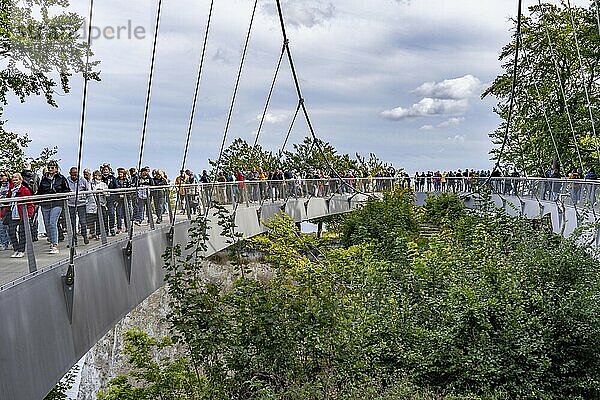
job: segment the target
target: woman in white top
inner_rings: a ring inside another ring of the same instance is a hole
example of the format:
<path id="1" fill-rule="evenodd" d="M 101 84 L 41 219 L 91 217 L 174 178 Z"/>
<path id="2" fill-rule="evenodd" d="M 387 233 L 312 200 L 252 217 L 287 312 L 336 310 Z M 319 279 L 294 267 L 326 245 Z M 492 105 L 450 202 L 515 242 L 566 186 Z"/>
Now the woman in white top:
<path id="1" fill-rule="evenodd" d="M 98 240 L 101 234 L 100 225 L 99 208 L 102 208 L 102 215 L 105 232 L 108 232 L 108 219 L 107 196 L 108 195 L 99 193 L 94 195 L 90 201 L 86 205 L 86 213 L 88 229 L 90 233 L 90 238 Z M 108 190 L 108 186 L 102 179 L 102 173 L 98 170 L 93 171 L 93 177 L 90 182 L 92 191 L 98 191 L 100 192 Z"/>

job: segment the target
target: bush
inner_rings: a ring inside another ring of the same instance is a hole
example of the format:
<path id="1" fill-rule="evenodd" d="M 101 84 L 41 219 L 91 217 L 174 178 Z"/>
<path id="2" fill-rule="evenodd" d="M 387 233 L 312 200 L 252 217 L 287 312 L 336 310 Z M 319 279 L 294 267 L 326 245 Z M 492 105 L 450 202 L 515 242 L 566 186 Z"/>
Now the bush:
<path id="1" fill-rule="evenodd" d="M 465 213 L 465 209 L 463 203 L 456 194 L 442 193 L 436 196 L 431 196 L 427 197 L 424 206 L 423 205 L 425 221 L 439 225 L 452 225 L 462 217 Z"/>
<path id="2" fill-rule="evenodd" d="M 202 372 L 196 398 L 219 399 L 562 399 L 600 399 L 600 332 L 599 273 L 596 260 L 572 241 L 557 239 L 505 215 L 480 215 L 442 211 L 441 215 L 454 215 L 451 226 L 426 241 L 413 240 L 416 214 L 408 192 L 395 192 L 380 201 L 373 200 L 343 222 L 346 248 L 318 249 L 313 239 L 299 236 L 291 218 L 274 220 L 270 233 L 254 241 L 277 271 L 273 279 L 262 282 L 239 276 L 231 288 L 201 281 L 196 270 L 187 265 L 171 278 L 170 284 L 182 291 L 170 316 L 174 337 L 186 344 L 193 364 Z M 433 209 L 454 210 L 453 206 Z M 452 198 L 440 204 L 452 204 Z"/>

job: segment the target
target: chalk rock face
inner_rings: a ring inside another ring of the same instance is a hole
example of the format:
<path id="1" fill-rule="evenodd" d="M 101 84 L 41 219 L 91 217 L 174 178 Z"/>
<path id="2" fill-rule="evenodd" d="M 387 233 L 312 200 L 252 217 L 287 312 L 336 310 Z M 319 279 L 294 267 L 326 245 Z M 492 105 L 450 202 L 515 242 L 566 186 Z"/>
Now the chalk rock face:
<path id="1" fill-rule="evenodd" d="M 149 297 L 125 317 L 99 341 L 86 355 L 80 363 L 80 381 L 78 387 L 73 388 L 79 400 L 96 400 L 98 391 L 106 388 L 111 379 L 127 373 L 129 366 L 126 358 L 123 354 L 123 333 L 130 329 L 135 328 L 145 331 L 152 337 L 159 338 L 169 335 L 168 325 L 165 321 L 165 317 L 168 311 L 169 296 L 165 285 Z M 236 268 L 230 264 L 225 253 L 221 253 L 214 257 L 214 262 L 204 262 L 202 277 L 208 281 L 221 284 L 225 287 L 230 287 L 236 275 Z M 251 261 L 245 268 L 253 278 L 263 281 L 271 279 L 274 271 L 266 265 L 261 263 L 261 255 L 251 254 L 247 256 Z M 175 347 L 174 353 L 178 351 Z"/>
<path id="2" fill-rule="evenodd" d="M 131 312 L 112 329 L 85 355 L 81 372 L 81 378 L 77 400 L 95 400 L 98 391 L 107 387 L 109 381 L 115 377 L 127 372 L 128 364 L 123 355 L 123 333 L 129 329 L 136 328 L 143 330 L 153 337 L 162 337 L 168 335 L 168 325 L 163 321 L 168 309 L 168 294 L 164 286 L 149 297 Z"/>

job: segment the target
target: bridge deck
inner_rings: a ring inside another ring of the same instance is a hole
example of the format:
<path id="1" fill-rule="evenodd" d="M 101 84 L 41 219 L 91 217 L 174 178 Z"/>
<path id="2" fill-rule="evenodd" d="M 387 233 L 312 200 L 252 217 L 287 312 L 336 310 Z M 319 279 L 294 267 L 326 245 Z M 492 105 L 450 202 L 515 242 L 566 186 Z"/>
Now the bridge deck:
<path id="1" fill-rule="evenodd" d="M 13 252 L 12 247 L 7 250 L 0 253 L 0 290 L 7 286 L 17 284 L 21 278 L 27 278 L 30 274 L 27 256 L 20 258 L 11 258 L 10 256 Z M 34 243 L 34 251 L 38 272 L 42 272 L 46 269 L 58 264 L 62 264 L 68 260 L 69 256 L 68 240 L 66 239 L 59 243 L 60 254 L 48 254 L 49 244 L 46 239 L 46 237 L 40 236 L 39 240 Z M 82 255 L 99 249 L 104 246 L 127 240 L 128 237 L 126 233 L 122 233 L 115 236 L 107 236 L 107 245 L 103 244 L 100 240 L 90 240 L 89 244 L 85 245 L 81 237 L 78 238 L 77 251 L 77 255 Z M 148 223 L 144 223 L 135 227 L 134 232 L 136 236 L 147 232 L 152 229 Z M 176 215 L 176 223 L 187 219 L 185 215 Z M 155 229 L 168 225 L 169 221 L 164 221 L 160 224 L 156 224 Z"/>

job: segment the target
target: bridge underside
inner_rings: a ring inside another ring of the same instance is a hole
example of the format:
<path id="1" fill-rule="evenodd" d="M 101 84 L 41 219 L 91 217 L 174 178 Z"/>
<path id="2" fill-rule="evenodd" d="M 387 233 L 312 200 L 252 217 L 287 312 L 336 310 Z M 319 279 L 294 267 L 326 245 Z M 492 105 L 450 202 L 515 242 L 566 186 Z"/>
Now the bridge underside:
<path id="1" fill-rule="evenodd" d="M 69 322 L 62 281 L 62 277 L 66 272 L 69 263 L 64 261 L 27 277 L 18 283 L 0 291 L 0 315 L 4 316 L 0 329 L 0 399 L 42 399 L 62 377 L 107 331 L 151 294 L 163 285 L 164 273 L 162 255 L 168 244 L 166 234 L 170 227 L 166 226 L 155 230 L 138 234 L 134 237 L 130 283 L 127 278 L 126 267 L 122 252 L 127 243 L 127 239 L 110 243 L 78 256 L 75 260 L 76 277 L 74 286 L 72 323 Z M 261 221 L 266 221 L 283 210 L 297 222 L 349 211 L 365 200 L 366 196 L 358 195 L 353 197 L 336 195 L 330 199 L 316 198 L 291 199 L 285 202 L 264 203 L 261 208 L 257 205 L 240 205 L 236 210 L 236 224 L 245 237 L 251 237 L 264 232 L 265 228 Z M 227 245 L 215 218 L 211 216 L 210 225 L 209 255 L 225 249 Z M 176 223 L 174 243 L 187 243 L 190 221 Z"/>
<path id="2" fill-rule="evenodd" d="M 550 218 L 553 233 L 561 235 L 565 237 L 569 237 L 579 228 L 586 226 L 590 227 L 587 231 L 586 243 L 593 242 L 596 246 L 600 246 L 600 230 L 591 227 L 592 224 L 598 223 L 598 219 L 590 207 L 568 205 L 553 201 L 506 195 L 492 194 L 491 200 L 496 207 L 505 211 L 508 215 L 515 216 L 521 216 L 528 219 L 533 219 Z M 472 209 L 478 208 L 478 201 L 480 200 L 478 195 L 469 195 L 464 200 L 465 206 Z M 416 194 L 416 205 L 423 205 L 427 197 L 436 194 L 420 192 Z"/>

